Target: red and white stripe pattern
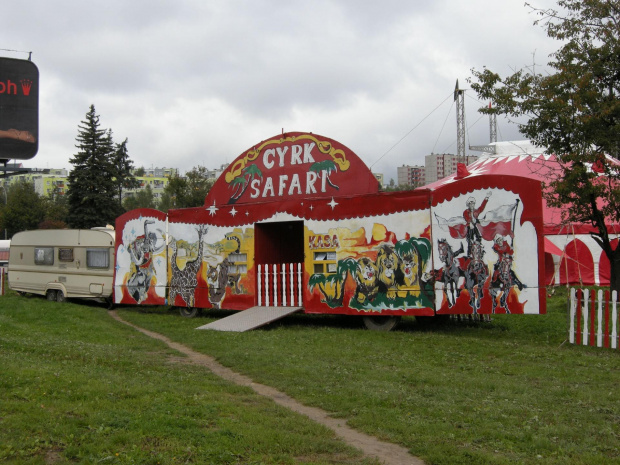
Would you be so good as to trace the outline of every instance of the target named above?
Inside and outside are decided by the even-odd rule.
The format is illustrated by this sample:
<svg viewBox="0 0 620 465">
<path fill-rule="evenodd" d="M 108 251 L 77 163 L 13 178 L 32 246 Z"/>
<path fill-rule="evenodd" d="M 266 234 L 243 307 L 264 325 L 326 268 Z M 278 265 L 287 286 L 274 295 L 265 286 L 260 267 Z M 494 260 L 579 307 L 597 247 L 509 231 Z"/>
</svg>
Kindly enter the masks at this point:
<svg viewBox="0 0 620 465">
<path fill-rule="evenodd" d="M 612 291 L 611 296 L 609 291 L 598 290 L 598 292 L 572 288 L 570 292 L 569 325 L 569 343 L 615 349 L 619 349 L 618 308 L 617 291 Z"/>
<path fill-rule="evenodd" d="M 284 264 L 268 264 L 258 265 L 257 288 L 258 302 L 258 306 L 275 306 L 273 307 L 299 306 L 303 306 L 302 291 L 302 263 L 286 263 Z"/>
</svg>

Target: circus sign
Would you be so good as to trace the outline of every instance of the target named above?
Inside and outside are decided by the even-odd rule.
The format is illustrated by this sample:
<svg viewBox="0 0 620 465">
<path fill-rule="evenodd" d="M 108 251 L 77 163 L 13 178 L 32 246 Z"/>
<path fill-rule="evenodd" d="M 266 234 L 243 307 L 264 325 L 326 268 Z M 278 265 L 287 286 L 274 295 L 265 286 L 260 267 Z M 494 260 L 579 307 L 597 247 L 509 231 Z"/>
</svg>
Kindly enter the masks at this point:
<svg viewBox="0 0 620 465">
<path fill-rule="evenodd" d="M 249 203 L 282 199 L 324 197 L 377 192 L 377 182 L 365 165 L 356 155 L 343 145 L 324 137 L 306 133 L 288 133 L 264 141 L 240 155 L 228 168 L 222 176 L 224 183 L 221 179 L 213 188 L 209 198 L 217 199 L 217 204 Z"/>
<path fill-rule="evenodd" d="M 35 156 L 38 150 L 38 109 L 39 73 L 37 68 L 32 61 L 0 57 L 0 159 L 29 159 Z"/>
</svg>

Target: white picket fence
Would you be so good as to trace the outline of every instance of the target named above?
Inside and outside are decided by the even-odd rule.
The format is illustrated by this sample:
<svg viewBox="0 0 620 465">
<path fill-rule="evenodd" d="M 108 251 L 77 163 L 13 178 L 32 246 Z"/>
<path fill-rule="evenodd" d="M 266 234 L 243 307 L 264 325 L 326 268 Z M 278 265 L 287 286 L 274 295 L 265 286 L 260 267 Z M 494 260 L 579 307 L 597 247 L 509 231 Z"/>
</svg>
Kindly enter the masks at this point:
<svg viewBox="0 0 620 465">
<path fill-rule="evenodd" d="M 303 306 L 302 289 L 302 263 L 287 263 L 285 264 L 272 264 L 258 265 L 257 278 L 257 282 L 258 306 Z"/>
<path fill-rule="evenodd" d="M 616 291 L 611 292 L 602 290 L 594 291 L 571 288 L 569 306 L 569 342 L 573 344 L 619 349 L 618 332 L 618 303 Z"/>
</svg>

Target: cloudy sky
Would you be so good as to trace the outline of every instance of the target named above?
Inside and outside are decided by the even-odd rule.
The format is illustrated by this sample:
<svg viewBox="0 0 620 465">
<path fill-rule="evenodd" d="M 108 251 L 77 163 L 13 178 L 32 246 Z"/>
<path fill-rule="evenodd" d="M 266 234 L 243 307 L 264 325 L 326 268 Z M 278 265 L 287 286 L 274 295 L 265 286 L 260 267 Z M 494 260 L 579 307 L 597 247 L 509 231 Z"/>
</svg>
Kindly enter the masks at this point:
<svg viewBox="0 0 620 465">
<path fill-rule="evenodd" d="M 129 153 L 136 166 L 176 167 L 184 172 L 199 164 L 211 169 L 230 161 L 258 142 L 285 131 L 309 131 L 337 140 L 352 149 L 376 172 L 383 172 L 387 180 L 396 177 L 396 165 L 423 164 L 425 154 L 456 152 L 456 115 L 452 95 L 457 78 L 465 90 L 472 69 L 487 67 L 502 74 L 535 63 L 539 72 L 558 45 L 547 38 L 542 28 L 531 25 L 536 18 L 521 0 L 166 0 L 109 0 L 102 2 L 79 0 L 33 0 L 3 3 L 0 48 L 31 53 L 40 73 L 40 139 L 38 156 L 24 163 L 27 167 L 70 169 L 78 126 L 93 103 L 103 128 L 110 128 L 117 143 L 127 138 Z M 465 91 L 467 146 L 489 143 L 489 120 L 476 112 L 485 102 L 478 102 L 473 91 Z M 515 125 L 498 117 L 498 140 L 521 140 Z M 27 53 L 0 50 L 0 57 L 27 58 Z M 552 0 L 531 0 L 536 7 L 554 6 Z"/>
</svg>

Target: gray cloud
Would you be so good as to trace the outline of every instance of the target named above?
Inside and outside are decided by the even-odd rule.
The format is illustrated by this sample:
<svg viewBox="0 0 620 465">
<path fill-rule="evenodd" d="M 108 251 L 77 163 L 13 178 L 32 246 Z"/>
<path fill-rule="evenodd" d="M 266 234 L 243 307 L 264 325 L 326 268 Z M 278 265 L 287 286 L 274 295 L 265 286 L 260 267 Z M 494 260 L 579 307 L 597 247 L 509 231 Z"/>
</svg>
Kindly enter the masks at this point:
<svg viewBox="0 0 620 465">
<path fill-rule="evenodd" d="M 480 69 L 485 65 L 504 73 L 534 63 L 543 66 L 555 46 L 533 22 L 534 18 L 518 0 L 427 1 L 261 1 L 151 0 L 92 2 L 31 0 L 27 6 L 13 2 L 3 6 L 3 16 L 10 19 L 0 31 L 0 48 L 34 51 L 33 58 L 41 72 L 40 152 L 27 166 L 69 167 L 78 126 L 91 104 L 95 104 L 103 126 L 111 128 L 117 141 L 128 138 L 130 155 L 138 165 L 176 166 L 185 171 L 198 164 L 212 168 L 232 159 L 255 143 L 284 130 L 312 131 L 342 141 L 388 179 L 395 176 L 395 167 L 404 163 L 422 163 L 425 153 L 455 151 L 455 118 L 451 98 L 428 116 L 451 93 L 457 78 L 464 87 L 472 67 Z M 469 92 L 466 101 L 469 143 L 480 144 L 488 141 L 488 119 L 479 117 L 473 93 Z M 515 127 L 500 119 L 500 133 L 505 140 L 519 138 Z M 419 123 L 419 127 L 392 149 L 393 145 Z M 1 55 L 25 58 L 23 54 L 0 52 Z"/>
</svg>

